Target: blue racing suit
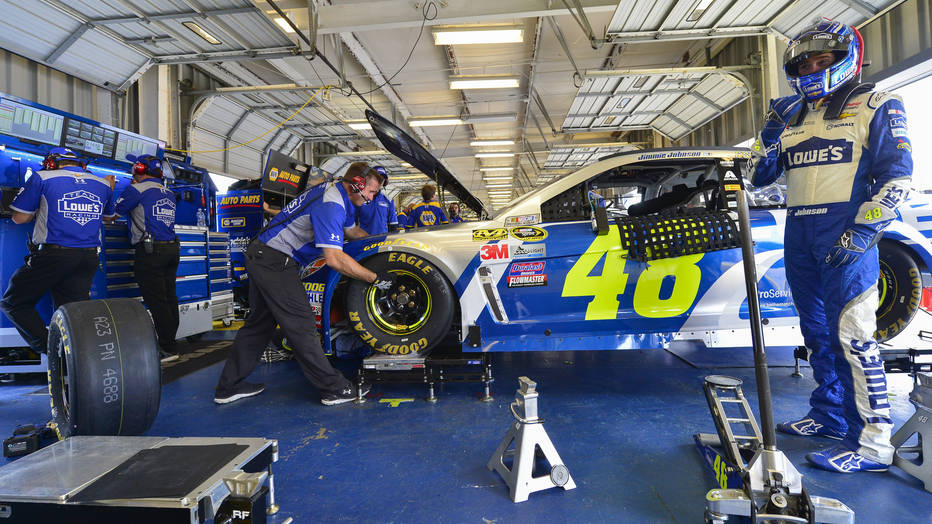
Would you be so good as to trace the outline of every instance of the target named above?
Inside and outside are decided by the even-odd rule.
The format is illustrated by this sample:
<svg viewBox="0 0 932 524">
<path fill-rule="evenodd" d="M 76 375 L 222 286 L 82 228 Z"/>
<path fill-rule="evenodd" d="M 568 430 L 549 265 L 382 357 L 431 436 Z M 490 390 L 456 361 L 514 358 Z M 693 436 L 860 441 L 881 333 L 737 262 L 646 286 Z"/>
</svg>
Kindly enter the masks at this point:
<svg viewBox="0 0 932 524">
<path fill-rule="evenodd" d="M 380 191 L 371 202 L 357 208 L 357 218 L 359 226 L 363 229 L 370 235 L 374 235 L 387 233 L 390 226 L 394 228 L 398 227 L 398 220 L 393 202 L 389 199 Z"/>
<path fill-rule="evenodd" d="M 905 111 L 900 97 L 878 91 L 852 96 L 837 119 L 824 120 L 825 103 L 811 103 L 802 124 L 760 137 L 755 147 L 767 154 L 756 163 L 751 182 L 758 187 L 770 184 L 785 172 L 787 185 L 787 215 L 785 229 L 785 268 L 817 386 L 811 397 L 809 418 L 844 435 L 843 446 L 877 462 L 891 464 L 893 449 L 889 441 L 892 425 L 883 365 L 874 336 L 878 303 L 877 281 L 879 274 L 877 242 L 887 224 L 897 217 L 896 208 L 907 197 L 912 170 L 911 147 L 907 134 Z M 771 107 L 788 107 L 787 98 L 771 101 Z M 801 106 L 796 103 L 787 117 L 794 115 Z"/>
<path fill-rule="evenodd" d="M 429 202 L 422 202 L 414 206 L 407 219 L 408 220 L 407 227 L 428 227 L 443 224 L 448 224 L 449 221 L 442 207 L 434 200 Z"/>
</svg>

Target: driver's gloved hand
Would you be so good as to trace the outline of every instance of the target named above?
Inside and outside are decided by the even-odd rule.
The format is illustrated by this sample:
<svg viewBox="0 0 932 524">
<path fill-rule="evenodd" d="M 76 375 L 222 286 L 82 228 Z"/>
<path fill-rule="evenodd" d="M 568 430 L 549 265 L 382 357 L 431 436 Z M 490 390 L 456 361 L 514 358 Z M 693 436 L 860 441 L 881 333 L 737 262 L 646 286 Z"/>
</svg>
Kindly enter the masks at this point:
<svg viewBox="0 0 932 524">
<path fill-rule="evenodd" d="M 387 291 L 393 287 L 397 281 L 397 277 L 395 274 L 387 272 L 384 272 L 377 274 L 376 280 L 372 282 L 372 285 L 382 291 Z"/>
<path fill-rule="evenodd" d="M 782 133 L 785 129 L 789 120 L 801 107 L 802 98 L 798 95 L 794 95 L 770 100 L 770 109 L 765 117 L 765 122 L 760 134 L 760 138 L 765 147 L 769 147 L 778 141 Z"/>
<path fill-rule="evenodd" d="M 880 233 L 870 226 L 862 224 L 855 224 L 845 230 L 829 251 L 824 262 L 834 268 L 837 268 L 842 266 L 851 264 L 858 260 L 860 256 L 874 245 L 880 237 Z"/>
</svg>

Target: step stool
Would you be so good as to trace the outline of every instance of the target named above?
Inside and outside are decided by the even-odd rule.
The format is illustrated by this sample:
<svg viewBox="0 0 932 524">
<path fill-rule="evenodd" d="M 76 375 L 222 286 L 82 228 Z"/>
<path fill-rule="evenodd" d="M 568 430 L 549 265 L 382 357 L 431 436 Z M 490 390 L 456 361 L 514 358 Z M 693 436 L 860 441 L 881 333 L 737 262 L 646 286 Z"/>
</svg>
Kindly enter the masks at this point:
<svg viewBox="0 0 932 524">
<path fill-rule="evenodd" d="M 527 377 L 521 376 L 519 380 L 519 388 L 516 392 L 515 402 L 511 403 L 510 409 L 516 420 L 510 427 L 501 443 L 487 464 L 487 468 L 498 472 L 510 488 L 512 502 L 522 502 L 527 500 L 530 493 L 561 486 L 564 490 L 574 489 L 576 485 L 543 427 L 543 419 L 538 418 L 538 394 L 536 390 L 536 383 Z M 536 449 L 540 450 L 551 466 L 550 474 L 538 477 L 533 477 Z M 510 470 L 504 463 L 505 457 L 512 457 L 513 461 Z M 513 442 L 515 447 L 509 450 Z"/>
<path fill-rule="evenodd" d="M 895 448 L 893 463 L 911 475 L 923 481 L 926 491 L 932 492 L 932 373 L 916 373 L 917 380 L 910 395 L 910 401 L 914 404 L 916 411 L 913 415 L 891 438 L 891 442 Z M 913 434 L 917 435 L 918 441 L 915 446 L 907 446 L 903 445 Z M 931 461 L 925 462 L 924 457 L 929 457 Z M 914 459 L 903 455 L 915 455 Z"/>
</svg>

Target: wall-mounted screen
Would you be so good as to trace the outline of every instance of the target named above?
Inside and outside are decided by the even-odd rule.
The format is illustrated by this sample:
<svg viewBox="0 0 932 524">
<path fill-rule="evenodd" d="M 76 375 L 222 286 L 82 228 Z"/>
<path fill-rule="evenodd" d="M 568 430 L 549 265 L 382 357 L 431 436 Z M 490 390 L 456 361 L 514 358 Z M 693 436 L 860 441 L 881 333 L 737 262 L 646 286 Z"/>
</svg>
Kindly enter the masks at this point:
<svg viewBox="0 0 932 524">
<path fill-rule="evenodd" d="M 68 119 L 65 126 L 65 139 L 64 146 L 75 150 L 107 158 L 112 158 L 116 139 L 116 131 L 92 124 L 72 119 Z"/>
<path fill-rule="evenodd" d="M 57 146 L 61 143 L 61 139 L 64 120 L 63 116 L 38 109 L 7 99 L 0 99 L 0 133 L 36 142 Z"/>
<path fill-rule="evenodd" d="M 129 156 L 134 160 L 140 156 L 145 155 L 149 155 L 156 156 L 161 142 L 145 137 L 126 132 L 119 132 L 117 138 L 115 153 L 114 159 L 118 161 L 130 161 Z"/>
</svg>

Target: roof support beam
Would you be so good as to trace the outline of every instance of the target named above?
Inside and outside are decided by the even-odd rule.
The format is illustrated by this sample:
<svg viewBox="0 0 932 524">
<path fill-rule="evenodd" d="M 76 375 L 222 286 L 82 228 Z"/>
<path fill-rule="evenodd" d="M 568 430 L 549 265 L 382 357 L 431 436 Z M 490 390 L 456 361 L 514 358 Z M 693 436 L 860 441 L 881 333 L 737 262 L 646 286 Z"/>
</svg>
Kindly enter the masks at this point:
<svg viewBox="0 0 932 524">
<path fill-rule="evenodd" d="M 274 84 L 272 85 L 259 85 L 249 86 L 223 87 L 212 90 L 202 90 L 185 92 L 184 95 L 199 96 L 207 96 L 222 95 L 238 93 L 256 93 L 286 91 L 290 92 L 301 91 L 312 91 L 323 88 L 320 86 L 301 86 L 294 84 Z M 263 110 L 267 107 L 262 106 Z"/>
<path fill-rule="evenodd" d="M 91 24 L 86 22 L 81 24 L 78 28 L 61 43 L 56 48 L 45 60 L 48 64 L 52 64 L 78 40 L 83 36 L 83 34 L 94 26 Z"/>
<path fill-rule="evenodd" d="M 759 36 L 773 30 L 767 25 L 761 26 L 725 27 L 698 29 L 692 29 L 657 31 L 617 32 L 608 34 L 608 40 L 612 43 L 629 43 L 686 40 L 694 40 L 698 38 L 731 38 L 753 36 Z"/>
<path fill-rule="evenodd" d="M 870 18 L 877 14 L 877 10 L 872 6 L 861 0 L 840 0 L 843 4 L 847 5 L 854 10 L 858 12 L 867 18 Z"/>
<path fill-rule="evenodd" d="M 617 77 L 639 75 L 658 75 L 681 74 L 708 73 L 719 73 L 759 69 L 760 65 L 742 65 L 738 66 L 709 66 L 687 67 L 647 68 L 618 69 L 612 70 L 586 70 L 585 77 Z"/>
<path fill-rule="evenodd" d="M 297 48 L 289 48 L 275 47 L 277 48 L 257 49 L 235 51 L 203 52 L 187 54 L 163 55 L 154 56 L 152 60 L 158 64 L 185 64 L 238 61 L 252 61 L 294 57 L 298 56 L 313 57 L 313 53 L 301 51 Z M 144 40 L 140 43 L 148 43 L 148 40 Z"/>
<path fill-rule="evenodd" d="M 256 12 L 256 7 L 245 7 L 241 8 L 236 8 L 196 11 L 189 11 L 149 15 L 142 18 L 134 16 L 128 17 L 121 17 L 94 19 L 89 20 L 94 24 L 101 25 L 123 24 L 130 23 L 144 23 L 152 21 L 167 20 L 172 20 L 186 18 L 196 19 L 211 16 L 227 15 L 243 13 Z"/>
</svg>

